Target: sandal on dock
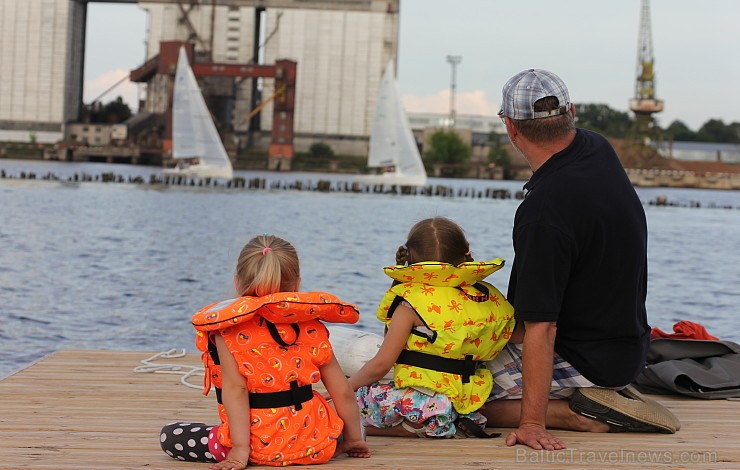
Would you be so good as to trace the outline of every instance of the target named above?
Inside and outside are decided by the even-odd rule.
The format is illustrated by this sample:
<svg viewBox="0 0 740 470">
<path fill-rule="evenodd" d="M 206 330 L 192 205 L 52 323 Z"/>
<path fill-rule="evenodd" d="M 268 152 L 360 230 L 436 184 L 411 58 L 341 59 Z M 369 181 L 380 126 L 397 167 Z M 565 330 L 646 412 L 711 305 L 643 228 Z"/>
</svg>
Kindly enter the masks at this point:
<svg viewBox="0 0 740 470">
<path fill-rule="evenodd" d="M 500 437 L 502 433 L 497 433 L 493 432 L 489 433 L 485 431 L 482 427 L 469 418 L 459 417 L 455 420 L 456 430 L 455 438 L 466 438 L 470 437 L 481 438 L 491 438 Z"/>
<path fill-rule="evenodd" d="M 407 431 L 421 438 L 427 438 L 426 430 L 426 426 L 422 426 L 421 428 L 417 428 L 411 425 L 409 421 L 404 419 L 401 423 L 401 426 Z"/>
<path fill-rule="evenodd" d="M 680 429 L 680 422 L 670 411 L 657 402 L 642 395 L 633 386 L 628 386 L 620 391 L 595 387 L 589 388 L 578 388 L 570 399 L 569 408 L 576 413 L 609 425 L 610 432 L 652 432 L 673 434 Z"/>
</svg>

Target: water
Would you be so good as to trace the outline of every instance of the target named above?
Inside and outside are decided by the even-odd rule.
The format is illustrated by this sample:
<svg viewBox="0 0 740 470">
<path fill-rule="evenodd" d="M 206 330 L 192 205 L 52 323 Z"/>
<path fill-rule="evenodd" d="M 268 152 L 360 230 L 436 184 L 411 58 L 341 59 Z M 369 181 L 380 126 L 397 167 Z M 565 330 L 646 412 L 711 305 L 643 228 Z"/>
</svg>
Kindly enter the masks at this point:
<svg viewBox="0 0 740 470">
<path fill-rule="evenodd" d="M 204 305 L 233 296 L 232 279 L 236 256 L 247 239 L 256 234 L 272 233 L 290 240 L 300 253 L 303 290 L 326 290 L 361 307 L 360 328 L 381 333 L 380 323 L 374 318 L 375 308 L 389 282 L 381 268 L 394 262 L 394 253 L 415 220 L 436 215 L 451 217 L 465 228 L 475 259 L 514 258 L 510 232 L 518 200 L 454 198 L 281 191 L 260 191 L 171 187 L 162 189 L 124 184 L 81 183 L 76 185 L 42 181 L 0 180 L 0 306 L 0 378 L 55 350 L 72 348 L 159 351 L 175 347 L 193 351 L 194 333 L 189 323 L 192 313 Z M 648 310 L 650 323 L 669 332 L 674 323 L 685 318 L 702 324 L 722 339 L 740 341 L 740 320 L 736 319 L 740 298 L 740 252 L 737 248 L 740 210 L 657 207 L 646 204 L 658 195 L 666 195 L 669 201 L 701 201 L 704 208 L 711 204 L 740 207 L 740 192 L 663 189 L 638 190 L 646 206 L 649 229 L 649 281 Z M 0 167 L 13 175 L 22 170 L 66 176 L 76 173 L 96 174 L 107 171 L 147 176 L 157 169 L 123 165 L 54 163 L 1 160 Z M 463 187 L 521 189 L 522 182 L 433 180 L 433 184 Z M 236 172 L 242 176 L 290 180 L 348 180 L 348 176 Z M 510 265 L 487 279 L 506 292 Z"/>
</svg>

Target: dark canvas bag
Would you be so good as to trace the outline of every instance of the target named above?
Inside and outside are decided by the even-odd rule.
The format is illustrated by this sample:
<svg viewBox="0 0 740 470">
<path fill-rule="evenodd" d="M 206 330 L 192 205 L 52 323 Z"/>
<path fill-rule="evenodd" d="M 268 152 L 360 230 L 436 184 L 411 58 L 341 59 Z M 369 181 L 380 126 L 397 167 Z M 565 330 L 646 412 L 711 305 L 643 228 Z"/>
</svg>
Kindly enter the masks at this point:
<svg viewBox="0 0 740 470">
<path fill-rule="evenodd" d="M 660 338 L 651 341 L 647 359 L 647 367 L 635 381 L 638 388 L 647 393 L 678 394 L 705 399 L 720 399 L 740 397 L 740 344 L 728 341 L 693 340 Z"/>
</svg>

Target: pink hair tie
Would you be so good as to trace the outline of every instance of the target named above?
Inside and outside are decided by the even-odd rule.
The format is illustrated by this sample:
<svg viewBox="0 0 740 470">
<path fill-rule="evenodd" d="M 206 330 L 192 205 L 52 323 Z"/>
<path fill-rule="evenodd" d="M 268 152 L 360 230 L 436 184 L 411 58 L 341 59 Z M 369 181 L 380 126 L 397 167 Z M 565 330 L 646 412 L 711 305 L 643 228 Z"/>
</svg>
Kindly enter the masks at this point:
<svg viewBox="0 0 740 470">
<path fill-rule="evenodd" d="M 272 251 L 272 248 L 271 247 L 267 247 L 262 250 L 262 255 L 265 256 L 267 252 Z"/>
</svg>

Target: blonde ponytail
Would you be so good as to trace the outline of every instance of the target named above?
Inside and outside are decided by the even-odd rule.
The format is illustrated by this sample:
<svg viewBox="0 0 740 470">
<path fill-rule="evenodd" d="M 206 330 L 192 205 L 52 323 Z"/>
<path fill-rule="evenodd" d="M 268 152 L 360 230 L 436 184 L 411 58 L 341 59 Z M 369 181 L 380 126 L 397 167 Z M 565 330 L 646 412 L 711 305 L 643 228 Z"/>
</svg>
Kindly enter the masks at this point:
<svg viewBox="0 0 740 470">
<path fill-rule="evenodd" d="M 251 239 L 242 249 L 237 262 L 235 280 L 235 286 L 239 296 L 263 296 L 278 292 L 292 291 L 297 289 L 300 276 L 298 257 L 295 248 L 288 242 L 280 238 L 269 235 L 263 235 Z"/>
</svg>

